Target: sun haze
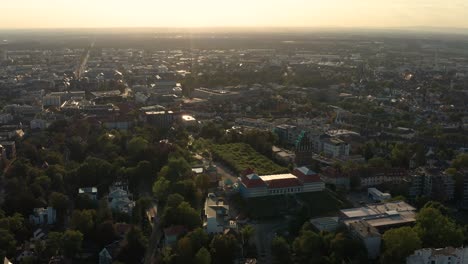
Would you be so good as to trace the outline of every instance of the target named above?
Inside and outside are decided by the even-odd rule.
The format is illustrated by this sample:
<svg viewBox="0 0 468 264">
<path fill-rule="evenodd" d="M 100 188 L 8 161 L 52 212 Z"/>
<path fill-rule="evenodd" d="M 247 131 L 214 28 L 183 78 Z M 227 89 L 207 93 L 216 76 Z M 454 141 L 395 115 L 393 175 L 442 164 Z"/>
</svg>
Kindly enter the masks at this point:
<svg viewBox="0 0 468 264">
<path fill-rule="evenodd" d="M 450 27 L 463 28 L 468 27 L 468 5 L 466 0 L 452 0 L 448 1 L 436 0 L 415 0 L 411 1 L 395 0 L 287 0 L 237 0 L 233 1 L 221 0 L 184 0 L 172 1 L 150 0 L 79 0 L 17 0 L 15 1 L 2 1 L 0 21 L 0 28 L 69 28 L 112 27 L 376 27 L 410 27 L 414 26 L 435 27 Z"/>
</svg>

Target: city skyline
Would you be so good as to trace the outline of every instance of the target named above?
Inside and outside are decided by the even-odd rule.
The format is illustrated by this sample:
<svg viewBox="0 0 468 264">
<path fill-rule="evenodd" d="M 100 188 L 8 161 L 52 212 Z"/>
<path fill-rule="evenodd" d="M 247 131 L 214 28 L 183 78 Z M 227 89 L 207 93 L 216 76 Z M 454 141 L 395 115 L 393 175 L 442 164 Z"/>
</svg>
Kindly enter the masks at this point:
<svg viewBox="0 0 468 264">
<path fill-rule="evenodd" d="M 124 0 L 106 0 L 100 1 L 82 0 L 79 5 L 69 0 L 45 0 L 41 1 L 23 0 L 3 3 L 3 13 L 0 17 L 0 29 L 52 28 L 104 28 L 127 27 L 182 27 L 186 28 L 197 27 L 288 27 L 389 28 L 425 27 L 468 28 L 468 3 L 461 0 L 456 0 L 448 2 L 436 0 L 423 1 L 419 0 L 409 2 L 398 0 L 390 2 L 381 0 L 358 0 L 354 1 L 338 0 L 323 1 L 311 0 L 293 0 L 289 1 L 265 0 L 259 0 L 253 1 L 241 0 L 233 2 L 208 0 L 197 1 L 181 0 L 177 2 L 165 2 L 145 0 L 128 1 Z"/>
</svg>

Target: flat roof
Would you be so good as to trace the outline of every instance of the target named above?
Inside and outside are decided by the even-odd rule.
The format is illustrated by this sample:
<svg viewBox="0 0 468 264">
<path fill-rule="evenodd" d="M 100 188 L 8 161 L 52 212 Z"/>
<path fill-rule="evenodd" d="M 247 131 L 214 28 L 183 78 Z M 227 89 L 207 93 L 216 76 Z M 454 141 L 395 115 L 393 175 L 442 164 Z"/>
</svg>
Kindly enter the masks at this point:
<svg viewBox="0 0 468 264">
<path fill-rule="evenodd" d="M 258 176 L 264 181 L 280 180 L 283 179 L 296 179 L 297 177 L 290 173 L 286 173 L 288 174 L 282 174 L 270 175 Z"/>
</svg>

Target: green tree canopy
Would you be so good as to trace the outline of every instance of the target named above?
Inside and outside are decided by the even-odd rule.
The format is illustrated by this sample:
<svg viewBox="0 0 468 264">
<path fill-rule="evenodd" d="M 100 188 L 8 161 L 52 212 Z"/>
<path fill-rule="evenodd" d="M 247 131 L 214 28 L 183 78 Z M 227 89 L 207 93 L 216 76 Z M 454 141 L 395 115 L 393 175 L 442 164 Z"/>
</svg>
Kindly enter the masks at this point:
<svg viewBox="0 0 468 264">
<path fill-rule="evenodd" d="M 384 263 L 403 263 L 407 256 L 411 255 L 417 249 L 421 248 L 422 243 L 417 234 L 412 228 L 408 227 L 400 227 L 402 228 L 391 229 L 385 232 L 383 236 L 384 250 L 383 257 Z"/>
<path fill-rule="evenodd" d="M 421 209 L 416 218 L 416 224 L 414 228 L 421 240 L 424 247 L 439 248 L 448 247 L 446 246 L 458 247 L 462 245 L 464 239 L 462 229 L 455 224 L 452 220 L 442 214 L 438 209 L 431 207 L 427 207 Z"/>
<path fill-rule="evenodd" d="M 272 241 L 272 246 L 273 263 L 276 264 L 288 264 L 292 263 L 291 254 L 291 249 L 289 244 L 284 237 L 275 237 Z"/>
<path fill-rule="evenodd" d="M 209 251 L 204 247 L 203 247 L 199 249 L 195 256 L 195 264 L 211 264 L 211 255 Z"/>
</svg>

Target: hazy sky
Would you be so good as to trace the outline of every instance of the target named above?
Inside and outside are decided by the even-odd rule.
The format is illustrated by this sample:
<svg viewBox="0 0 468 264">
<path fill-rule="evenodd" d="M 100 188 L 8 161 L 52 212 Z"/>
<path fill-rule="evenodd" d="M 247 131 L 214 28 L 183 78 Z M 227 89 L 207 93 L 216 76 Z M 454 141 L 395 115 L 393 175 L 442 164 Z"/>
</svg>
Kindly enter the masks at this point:
<svg viewBox="0 0 468 264">
<path fill-rule="evenodd" d="M 122 0 L 0 0 L 0 28 L 63 28 L 72 27 L 76 28 L 95 27 L 216 27 L 220 26 L 241 27 L 379 27 L 398 27 L 419 26 L 468 28 L 468 0 L 282 0 Z"/>
</svg>

